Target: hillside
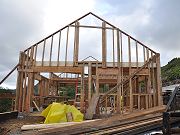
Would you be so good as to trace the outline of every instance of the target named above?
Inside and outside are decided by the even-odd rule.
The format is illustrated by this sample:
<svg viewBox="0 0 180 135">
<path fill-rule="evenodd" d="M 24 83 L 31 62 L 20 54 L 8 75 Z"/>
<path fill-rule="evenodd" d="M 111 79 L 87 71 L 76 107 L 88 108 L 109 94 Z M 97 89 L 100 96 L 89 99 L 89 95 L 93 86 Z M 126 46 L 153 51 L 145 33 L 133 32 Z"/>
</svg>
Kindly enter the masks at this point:
<svg viewBox="0 0 180 135">
<path fill-rule="evenodd" d="M 168 64 L 162 67 L 161 68 L 162 82 L 163 86 L 165 86 L 173 84 L 180 83 L 180 58 L 176 58 L 172 59 L 169 63 L 168 61 Z"/>
</svg>

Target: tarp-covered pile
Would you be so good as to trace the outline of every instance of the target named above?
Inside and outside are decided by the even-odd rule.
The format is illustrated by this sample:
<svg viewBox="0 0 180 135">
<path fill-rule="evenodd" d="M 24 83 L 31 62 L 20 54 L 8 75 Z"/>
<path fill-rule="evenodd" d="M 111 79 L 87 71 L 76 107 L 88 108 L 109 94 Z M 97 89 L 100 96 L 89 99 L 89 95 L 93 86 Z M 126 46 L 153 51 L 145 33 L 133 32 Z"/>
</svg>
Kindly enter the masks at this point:
<svg viewBox="0 0 180 135">
<path fill-rule="evenodd" d="M 54 123 L 67 122 L 67 119 L 66 114 L 68 113 L 72 113 L 73 119 L 74 122 L 78 122 L 83 121 L 83 119 L 84 115 L 78 110 L 73 106 L 59 103 L 55 103 L 55 102 L 51 104 L 44 110 L 42 110 L 44 111 L 40 114 L 46 118 L 44 122 L 44 123 L 48 124 L 49 123 Z"/>
</svg>

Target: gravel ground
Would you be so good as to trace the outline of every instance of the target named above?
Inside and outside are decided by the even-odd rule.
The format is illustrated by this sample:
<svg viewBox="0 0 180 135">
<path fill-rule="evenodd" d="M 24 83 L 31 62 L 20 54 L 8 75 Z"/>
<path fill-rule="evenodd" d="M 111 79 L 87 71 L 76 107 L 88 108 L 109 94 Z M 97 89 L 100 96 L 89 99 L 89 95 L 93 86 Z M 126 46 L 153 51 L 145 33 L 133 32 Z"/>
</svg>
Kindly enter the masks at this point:
<svg viewBox="0 0 180 135">
<path fill-rule="evenodd" d="M 24 116 L 23 118 L 11 119 L 0 123 L 0 135 L 18 135 L 22 134 L 21 129 L 21 128 L 23 125 L 32 124 L 43 123 L 44 119 L 42 116 Z"/>
</svg>

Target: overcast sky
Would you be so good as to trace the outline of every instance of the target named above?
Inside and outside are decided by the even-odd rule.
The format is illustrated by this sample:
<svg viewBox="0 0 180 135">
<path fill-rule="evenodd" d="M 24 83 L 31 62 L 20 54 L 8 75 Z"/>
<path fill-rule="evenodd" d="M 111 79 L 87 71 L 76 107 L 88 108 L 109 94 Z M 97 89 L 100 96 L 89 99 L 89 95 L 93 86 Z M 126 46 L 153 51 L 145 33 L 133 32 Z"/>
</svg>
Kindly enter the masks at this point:
<svg viewBox="0 0 180 135">
<path fill-rule="evenodd" d="M 121 29 L 131 35 L 135 37 L 142 42 L 146 44 L 151 48 L 157 52 L 161 53 L 161 66 L 165 65 L 170 60 L 175 57 L 179 57 L 180 51 L 180 26 L 180 1 L 178 0 L 63 0 L 65 1 L 59 0 L 0 0 L 0 69 L 0 80 L 17 64 L 19 56 L 19 52 L 24 50 L 24 49 L 40 40 L 44 37 L 50 34 L 76 19 L 81 16 L 89 12 L 93 12 Z M 9 79 L 9 82 L 6 82 L 4 86 L 8 87 L 15 84 L 15 76 L 14 79 Z"/>
</svg>

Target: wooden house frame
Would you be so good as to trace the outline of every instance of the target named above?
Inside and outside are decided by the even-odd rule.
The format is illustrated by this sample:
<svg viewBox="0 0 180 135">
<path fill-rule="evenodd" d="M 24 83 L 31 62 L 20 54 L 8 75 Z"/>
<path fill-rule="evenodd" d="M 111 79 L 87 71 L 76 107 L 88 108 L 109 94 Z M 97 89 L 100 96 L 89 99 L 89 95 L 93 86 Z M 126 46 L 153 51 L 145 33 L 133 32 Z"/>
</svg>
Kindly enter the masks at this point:
<svg viewBox="0 0 180 135">
<path fill-rule="evenodd" d="M 128 112 L 132 112 L 135 110 L 139 110 L 146 109 L 162 105 L 161 90 L 160 65 L 160 55 L 136 39 L 98 16 L 90 12 L 81 17 L 64 27 L 26 49 L 25 51 L 20 52 L 19 63 L 16 68 L 18 69 L 16 96 L 16 109 L 20 112 L 30 112 L 30 109 L 33 105 L 33 101 L 37 98 L 34 94 L 34 90 L 35 80 L 38 81 L 38 92 L 39 96 L 38 105 L 42 106 L 44 97 L 52 96 L 58 96 L 58 90 L 62 85 L 74 85 L 76 92 L 74 104 L 82 112 L 87 113 L 88 108 L 95 109 L 95 113 L 100 114 L 115 112 L 120 114 Z M 81 36 L 80 35 L 82 29 L 97 29 L 100 31 L 101 37 L 99 46 L 101 47 L 101 58 L 97 59 L 89 55 L 89 57 L 82 60 L 79 59 L 80 47 L 81 45 L 80 40 Z M 88 25 L 81 23 L 83 19 L 85 19 L 90 16 L 97 20 L 99 25 Z M 72 60 L 68 60 L 69 56 L 69 44 L 70 40 L 73 41 L 73 50 L 71 54 Z M 62 49 L 62 39 L 64 33 L 65 40 L 63 38 L 65 50 L 62 54 L 61 47 Z M 73 29 L 73 36 L 70 37 L 70 29 Z M 49 76 L 43 76 L 42 73 L 49 73 Z M 111 33 L 111 39 L 110 37 L 107 43 L 108 34 Z M 112 50 L 108 50 L 108 46 L 111 46 Z M 111 51 L 111 55 L 107 55 L 108 51 Z M 111 61 L 108 61 L 107 58 L 111 58 Z M 61 55 L 64 55 L 62 60 Z M 88 50 L 83 50 L 87 52 L 88 54 Z M 94 60 L 87 60 L 90 58 Z"/>
</svg>

